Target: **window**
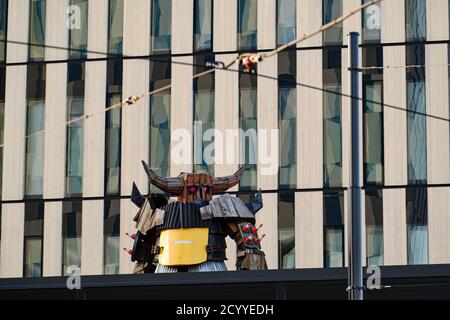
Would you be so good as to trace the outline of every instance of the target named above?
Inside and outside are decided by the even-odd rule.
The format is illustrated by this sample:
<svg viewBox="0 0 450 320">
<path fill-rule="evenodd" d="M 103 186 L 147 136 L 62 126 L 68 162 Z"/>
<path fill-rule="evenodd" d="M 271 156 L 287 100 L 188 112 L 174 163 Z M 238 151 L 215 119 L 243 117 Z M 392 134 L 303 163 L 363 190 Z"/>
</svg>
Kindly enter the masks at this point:
<svg viewBox="0 0 450 320">
<path fill-rule="evenodd" d="M 365 206 L 366 228 L 366 250 L 367 264 L 368 266 L 375 265 L 379 266 L 383 264 L 384 253 L 383 230 L 383 207 L 382 190 L 380 189 L 370 190 L 366 189 L 365 196 Z"/>
<path fill-rule="evenodd" d="M 323 0 L 323 25 L 324 25 L 342 16 L 342 0 Z M 342 45 L 343 29 L 343 24 L 341 23 L 323 32 L 323 41 L 324 45 Z"/>
<path fill-rule="evenodd" d="M 0 62 L 4 62 L 6 59 L 6 48 L 7 32 L 7 28 L 8 6 L 8 0 L 0 0 Z"/>
<path fill-rule="evenodd" d="M 277 44 L 280 45 L 290 42 L 296 38 L 296 0 L 277 0 Z"/>
<path fill-rule="evenodd" d="M 70 0 L 70 5 L 78 7 L 80 15 L 76 15 L 74 19 L 80 20 L 74 23 L 69 30 L 69 49 L 70 47 L 69 55 L 70 59 L 87 59 L 87 45 L 88 23 L 88 0 Z"/>
<path fill-rule="evenodd" d="M 108 53 L 115 55 L 121 55 L 123 52 L 123 11 L 124 5 L 123 0 L 109 0 L 109 25 L 108 48 Z"/>
<path fill-rule="evenodd" d="M 425 184 L 427 180 L 427 160 L 426 127 L 426 98 L 425 75 L 425 68 L 409 68 L 406 75 L 407 81 L 407 131 L 408 147 L 408 178 L 409 184 Z M 418 46 L 406 46 L 407 56 L 407 65 L 425 65 L 425 48 L 422 44 Z"/>
<path fill-rule="evenodd" d="M 118 274 L 119 272 L 120 234 L 120 200 L 105 200 L 104 205 L 104 274 Z"/>
<path fill-rule="evenodd" d="M 6 71 L 6 67 L 4 66 L 0 66 L 0 144 L 4 144 L 4 124 L 5 104 L 5 89 Z M 3 149 L 5 148 L 0 148 L 0 197 L 1 199 L 2 187 L 3 165 Z"/>
<path fill-rule="evenodd" d="M 366 185 L 382 185 L 384 180 L 384 160 L 383 113 L 383 70 L 369 70 L 363 72 L 363 96 L 364 120 L 364 177 Z M 383 59 L 382 46 L 363 48 L 363 66 L 383 66 Z"/>
<path fill-rule="evenodd" d="M 297 126 L 296 122 L 297 104 L 296 75 L 296 50 L 289 50 L 280 53 L 278 56 L 278 71 L 279 101 L 278 116 L 280 140 L 279 143 L 279 159 L 280 163 L 278 180 L 280 188 L 291 188 L 296 189 L 297 185 L 297 174 L 296 169 L 297 165 L 296 130 Z"/>
<path fill-rule="evenodd" d="M 239 190 L 256 190 L 257 186 L 257 102 L 257 78 L 254 74 L 246 73 L 241 73 L 239 77 L 239 114 L 241 134 L 240 135 L 240 165 L 247 164 L 245 171 L 239 182 Z"/>
<path fill-rule="evenodd" d="M 122 108 L 116 108 L 108 111 L 106 115 L 105 156 L 105 194 L 110 195 L 116 195 L 120 194 L 120 183 L 121 161 L 121 112 Z M 107 106 L 110 107 L 122 101 L 122 61 L 108 61 L 107 68 Z"/>
<path fill-rule="evenodd" d="M 342 133 L 341 108 L 342 104 L 341 93 L 341 52 L 340 48 L 325 48 L 323 58 L 323 85 L 324 89 L 323 98 L 323 137 L 324 141 L 323 148 L 323 157 L 324 185 L 327 187 L 338 187 L 342 185 Z"/>
<path fill-rule="evenodd" d="M 170 123 L 171 101 L 171 92 L 170 89 L 150 96 L 150 162 L 149 164 L 156 173 L 162 176 L 169 176 L 169 167 L 170 161 L 169 157 L 170 151 Z M 170 84 L 171 78 L 171 60 L 158 59 L 160 60 L 151 60 L 150 65 L 150 91 L 152 91 Z M 150 190 L 156 190 L 156 186 L 150 185 Z"/>
<path fill-rule="evenodd" d="M 213 149 L 214 139 L 213 134 L 215 114 L 214 105 L 215 98 L 214 89 L 214 85 L 215 77 L 213 73 L 194 80 L 194 140 L 193 144 L 194 164 L 194 173 L 204 172 L 208 173 L 214 177 L 214 154 Z M 209 68 L 204 67 L 208 61 L 214 61 L 214 55 L 207 55 L 203 56 L 194 56 L 194 74 L 202 72 Z"/>
<path fill-rule="evenodd" d="M 295 269 L 295 196 L 295 192 L 280 192 L 278 195 L 278 233 L 279 269 Z"/>
<path fill-rule="evenodd" d="M 65 201 L 63 204 L 62 235 L 63 247 L 63 253 L 62 274 L 67 275 L 72 273 L 68 269 L 69 266 L 74 266 L 81 267 L 81 249 L 82 215 L 82 201 Z"/>
<path fill-rule="evenodd" d="M 29 40 L 30 44 L 29 47 L 29 56 L 30 60 L 43 60 L 45 56 L 45 33 L 46 11 L 46 0 L 30 0 L 30 25 Z"/>
<path fill-rule="evenodd" d="M 25 218 L 24 241 L 24 277 L 41 277 L 42 275 L 43 240 L 43 230 L 44 208 L 44 203 L 42 202 L 25 203 Z"/>
<path fill-rule="evenodd" d="M 364 43 L 379 43 L 381 40 L 381 7 L 380 3 L 376 3 L 369 6 L 363 10 L 362 19 L 362 24 L 363 28 L 362 33 Z M 367 3 L 371 0 L 363 0 L 363 4 Z"/>
<path fill-rule="evenodd" d="M 406 24 L 406 41 L 426 41 L 426 1 L 422 0 L 405 0 Z"/>
<path fill-rule="evenodd" d="M 238 0 L 238 46 L 237 44 L 238 50 L 247 50 L 256 49 L 257 45 L 257 0 Z"/>
<path fill-rule="evenodd" d="M 194 51 L 212 50 L 212 28 L 213 6 L 213 0 L 194 0 Z"/>
<path fill-rule="evenodd" d="M 29 65 L 27 75 L 27 116 L 26 135 L 30 137 L 26 141 L 25 181 L 25 197 L 42 197 L 43 187 L 44 148 L 44 135 L 38 133 L 44 130 L 45 114 L 45 65 L 40 64 L 38 65 Z"/>
<path fill-rule="evenodd" d="M 328 192 L 324 194 L 324 215 L 323 219 L 324 227 L 324 267 L 329 268 L 342 267 L 344 263 L 344 197 L 343 192 Z"/>
<path fill-rule="evenodd" d="M 406 189 L 406 199 L 407 203 L 406 205 L 407 227 L 407 254 L 408 264 L 428 264 L 428 217 L 427 194 L 427 189 L 425 188 Z"/>
<path fill-rule="evenodd" d="M 152 0 L 151 17 L 151 48 L 152 52 L 169 52 L 171 49 L 171 27 L 172 5 L 172 0 Z"/>
<path fill-rule="evenodd" d="M 66 192 L 67 196 L 80 196 L 82 192 L 83 166 L 83 147 L 84 125 L 83 120 L 75 121 L 84 115 L 84 85 L 85 63 L 76 62 L 68 64 L 68 76 L 67 93 L 68 97 L 67 108 L 67 121 L 74 121 L 67 125 L 66 160 Z"/>
</svg>

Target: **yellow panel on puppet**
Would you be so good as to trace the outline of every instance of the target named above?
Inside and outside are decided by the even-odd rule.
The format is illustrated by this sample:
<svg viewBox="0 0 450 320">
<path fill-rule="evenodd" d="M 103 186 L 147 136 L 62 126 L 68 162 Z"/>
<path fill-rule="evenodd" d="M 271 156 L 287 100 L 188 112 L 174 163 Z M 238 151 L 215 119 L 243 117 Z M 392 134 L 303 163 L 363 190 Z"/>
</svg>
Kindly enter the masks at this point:
<svg viewBox="0 0 450 320">
<path fill-rule="evenodd" d="M 179 229 L 172 229 L 161 231 L 160 238 L 160 242 L 161 252 L 159 256 L 159 263 L 168 266 L 192 265 L 204 263 L 207 259 L 208 229 L 209 228 L 183 228 Z"/>
</svg>

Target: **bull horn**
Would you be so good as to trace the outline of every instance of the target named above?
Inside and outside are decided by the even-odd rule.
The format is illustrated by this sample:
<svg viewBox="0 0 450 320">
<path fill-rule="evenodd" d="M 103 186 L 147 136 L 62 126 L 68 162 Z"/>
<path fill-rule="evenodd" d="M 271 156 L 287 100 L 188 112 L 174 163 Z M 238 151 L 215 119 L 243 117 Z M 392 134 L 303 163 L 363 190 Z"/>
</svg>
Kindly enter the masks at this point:
<svg viewBox="0 0 450 320">
<path fill-rule="evenodd" d="M 141 194 L 138 188 L 134 182 L 133 182 L 131 198 L 131 200 L 139 209 L 143 205 L 145 201 L 145 197 Z"/>
<path fill-rule="evenodd" d="M 178 177 L 161 177 L 154 172 L 148 165 L 145 161 L 142 161 L 143 166 L 146 173 L 151 184 L 152 184 L 163 191 L 175 195 L 180 195 L 182 191 L 183 185 L 181 179 Z"/>
<path fill-rule="evenodd" d="M 229 189 L 233 187 L 238 184 L 240 179 L 244 173 L 245 170 L 247 166 L 245 164 L 242 166 L 232 175 L 227 176 L 223 177 L 214 177 L 213 180 L 213 193 L 216 194 L 220 194 L 225 192 Z"/>
</svg>

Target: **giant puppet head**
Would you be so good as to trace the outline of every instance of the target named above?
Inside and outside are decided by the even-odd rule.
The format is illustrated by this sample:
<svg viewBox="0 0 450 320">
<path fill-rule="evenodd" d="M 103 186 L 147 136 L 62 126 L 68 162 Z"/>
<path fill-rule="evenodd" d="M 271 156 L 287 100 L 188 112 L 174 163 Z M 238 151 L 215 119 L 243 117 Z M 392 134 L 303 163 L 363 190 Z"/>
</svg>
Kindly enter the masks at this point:
<svg viewBox="0 0 450 320">
<path fill-rule="evenodd" d="M 204 173 L 199 173 L 195 174 L 189 173 L 182 173 L 176 177 L 160 177 L 149 167 L 145 161 L 142 161 L 146 173 L 151 183 L 163 191 L 178 197 L 178 202 L 193 202 L 199 199 L 207 201 L 212 200 L 212 195 L 218 194 L 222 194 L 239 183 L 239 181 L 245 170 L 245 165 L 240 168 L 233 175 L 222 177 L 212 177 L 208 174 Z"/>
</svg>

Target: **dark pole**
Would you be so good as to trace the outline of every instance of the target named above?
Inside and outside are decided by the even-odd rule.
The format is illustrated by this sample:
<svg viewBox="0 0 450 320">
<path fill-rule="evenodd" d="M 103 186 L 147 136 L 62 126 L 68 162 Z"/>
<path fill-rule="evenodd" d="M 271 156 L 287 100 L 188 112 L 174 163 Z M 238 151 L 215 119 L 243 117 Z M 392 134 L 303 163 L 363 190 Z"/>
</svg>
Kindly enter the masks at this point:
<svg viewBox="0 0 450 320">
<path fill-rule="evenodd" d="M 349 300 L 363 300 L 363 280 L 362 257 L 362 183 L 361 175 L 362 171 L 362 111 L 359 105 L 359 33 L 352 31 L 349 35 L 349 60 L 350 82 L 350 94 L 351 122 L 352 126 L 351 133 L 351 142 L 352 154 L 351 158 L 352 168 L 350 192 L 351 196 L 351 213 L 349 230 L 350 230 L 348 273 L 348 284 Z"/>
</svg>

